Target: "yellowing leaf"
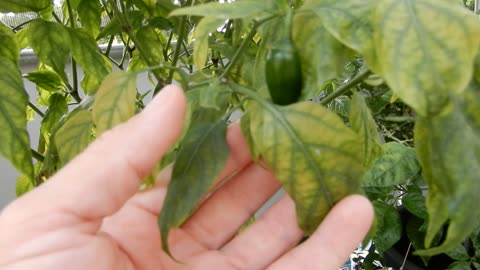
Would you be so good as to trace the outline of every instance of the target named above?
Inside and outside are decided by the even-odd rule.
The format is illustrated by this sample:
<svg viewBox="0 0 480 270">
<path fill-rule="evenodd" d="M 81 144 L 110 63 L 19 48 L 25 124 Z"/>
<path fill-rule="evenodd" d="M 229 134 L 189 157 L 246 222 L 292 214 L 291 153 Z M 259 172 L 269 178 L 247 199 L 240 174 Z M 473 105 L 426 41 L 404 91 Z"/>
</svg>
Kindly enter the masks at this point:
<svg viewBox="0 0 480 270">
<path fill-rule="evenodd" d="M 370 0 L 351 0 L 347 1 L 329 0 L 306 0 L 301 9 L 302 12 L 307 11 L 313 11 L 318 15 L 322 25 L 336 38 L 348 47 L 362 54 L 369 61 L 374 60 L 373 41 L 373 28 L 371 20 L 371 16 L 374 1 Z"/>
<path fill-rule="evenodd" d="M 194 58 L 194 63 L 196 68 L 200 70 L 204 68 L 208 58 L 209 40 L 210 33 L 216 31 L 217 27 L 224 23 L 224 20 L 213 17 L 207 17 L 202 19 L 195 30 Z"/>
<path fill-rule="evenodd" d="M 93 125 L 91 112 L 86 110 L 81 110 L 74 113 L 55 134 L 54 140 L 58 154 L 62 163 L 66 164 L 85 149 L 89 145 L 92 140 L 92 131 Z"/>
<path fill-rule="evenodd" d="M 451 101 L 450 97 L 464 91 L 471 78 L 473 70 L 473 63 L 480 44 L 480 25 L 477 18 L 473 13 L 457 4 L 448 3 L 434 0 L 382 0 L 377 3 L 375 18 L 375 42 L 378 63 L 370 64 L 374 71 L 382 75 L 395 94 L 422 116 L 436 115 L 446 109 Z"/>
<path fill-rule="evenodd" d="M 297 219 L 302 229 L 310 234 L 314 231 L 332 207 L 345 196 L 359 191 L 361 179 L 364 171 L 364 157 L 362 147 L 362 141 L 352 130 L 348 129 L 337 115 L 321 106 L 312 103 L 304 102 L 285 107 L 278 107 L 265 103 L 252 107 L 249 112 L 249 126 L 242 124 L 242 128 L 247 137 L 254 154 L 258 154 L 273 172 L 290 196 L 296 202 Z"/>
<path fill-rule="evenodd" d="M 464 114 L 463 107 L 457 104 L 448 114 L 431 118 L 420 118 L 417 122 L 415 132 L 415 143 L 419 159 L 423 169 L 424 177 L 429 187 L 427 199 L 427 207 L 429 215 L 428 228 L 424 246 L 429 247 L 438 231 L 448 222 L 448 230 L 445 241 L 439 246 L 416 252 L 422 256 L 429 256 L 451 250 L 464 241 L 478 227 L 480 219 L 480 210 L 478 206 L 478 195 L 480 191 L 480 183 L 478 179 L 480 172 L 480 133 L 477 124 Z"/>
<path fill-rule="evenodd" d="M 163 207 L 158 219 L 161 232 L 162 245 L 165 251 L 169 252 L 168 247 L 168 234 L 171 228 L 177 227 L 184 223 L 187 219 L 200 204 L 202 199 L 211 188 L 223 168 L 229 152 L 229 147 L 226 142 L 226 132 L 227 124 L 225 120 L 220 118 L 224 115 L 219 113 L 219 111 L 211 109 L 203 109 L 195 111 L 192 117 L 191 126 L 181 143 L 180 149 L 177 154 L 172 173 L 172 179 L 170 183 Z"/>
<path fill-rule="evenodd" d="M 106 77 L 96 95 L 95 101 L 93 105 L 93 120 L 96 126 L 98 135 L 131 118 L 135 113 L 136 93 L 136 74 L 131 74 L 122 71 L 118 71 L 110 74 Z"/>
<path fill-rule="evenodd" d="M 26 115 L 26 110 L 28 103 L 28 96 L 24 89 L 21 75 L 13 61 L 4 57 L 0 56 L 0 123 L 0 154 L 9 160 L 13 166 L 33 182 L 33 167 L 30 146 L 30 141 L 26 126 L 27 122 Z M 8 50 L 10 48 L 0 47 L 0 51 Z"/>
<path fill-rule="evenodd" d="M 64 96 L 58 93 L 55 93 L 50 97 L 49 102 L 50 105 L 42 121 L 40 130 L 42 135 L 47 142 L 52 133 L 54 133 L 55 129 L 59 123 L 61 119 L 68 111 L 68 106 Z"/>
<path fill-rule="evenodd" d="M 322 27 L 320 17 L 314 13 L 305 11 L 297 14 L 294 18 L 292 34 L 301 59 L 304 88 L 301 94 L 306 98 L 310 98 L 313 94 L 316 91 L 328 81 L 335 78 L 344 71 L 345 64 L 354 57 L 353 51 L 345 46 L 329 33 L 326 28 Z"/>
<path fill-rule="evenodd" d="M 350 117 L 350 123 L 353 130 L 358 133 L 363 140 L 363 150 L 365 165 L 367 168 L 382 152 L 380 135 L 375 121 L 368 106 L 365 101 L 365 99 L 361 93 L 356 92 L 352 97 Z"/>
</svg>

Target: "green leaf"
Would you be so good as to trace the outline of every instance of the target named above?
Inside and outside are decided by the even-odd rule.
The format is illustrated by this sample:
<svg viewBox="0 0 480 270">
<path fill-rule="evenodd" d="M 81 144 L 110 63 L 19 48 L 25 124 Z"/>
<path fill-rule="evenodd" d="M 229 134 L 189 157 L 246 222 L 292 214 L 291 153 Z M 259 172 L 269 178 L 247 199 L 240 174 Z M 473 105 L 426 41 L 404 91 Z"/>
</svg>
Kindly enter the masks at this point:
<svg viewBox="0 0 480 270">
<path fill-rule="evenodd" d="M 120 22 L 118 18 L 116 17 L 114 17 L 105 25 L 100 33 L 96 38 L 96 40 L 100 40 L 101 39 L 109 36 L 116 35 L 122 32 L 122 27 Z"/>
<path fill-rule="evenodd" d="M 79 110 L 71 116 L 69 118 L 59 130 L 55 133 L 54 140 L 55 144 L 60 160 L 63 164 L 67 164 L 71 160 L 79 154 L 89 145 L 92 140 L 92 132 L 93 124 L 91 112 L 86 110 Z"/>
<path fill-rule="evenodd" d="M 19 61 L 19 51 L 16 40 L 15 36 L 11 30 L 1 23 L 0 24 L 0 58 L 4 58 L 7 59 L 11 61 L 16 65 L 18 65 Z"/>
<path fill-rule="evenodd" d="M 327 107 L 334 112 L 335 112 L 341 116 L 347 118 L 350 116 L 351 106 L 351 99 L 347 96 L 340 96 L 331 102 Z"/>
<path fill-rule="evenodd" d="M 245 0 L 228 3 L 222 3 L 214 2 L 188 7 L 176 9 L 169 14 L 169 16 L 182 16 L 186 15 L 197 16 L 203 16 L 221 19 L 235 19 L 248 17 L 259 13 L 265 11 L 269 10 L 270 6 L 267 1 Z"/>
<path fill-rule="evenodd" d="M 29 43 L 27 35 L 28 31 L 28 27 L 26 27 L 16 32 L 15 36 L 18 46 L 18 51 L 20 51 L 28 47 Z"/>
<path fill-rule="evenodd" d="M 26 115 L 26 110 L 28 103 L 28 96 L 25 91 L 21 75 L 17 67 L 11 59 L 0 57 L 0 75 L 1 73 L 0 83 L 0 154 L 9 160 L 13 166 L 31 180 L 33 179 L 33 167 L 30 149 L 30 141 L 26 126 L 27 122 Z M 5 47 L 0 47 L 0 51 L 4 51 Z"/>
<path fill-rule="evenodd" d="M 395 94 L 422 116 L 434 115 L 446 109 L 452 95 L 458 94 L 464 91 L 470 80 L 473 72 L 473 63 L 480 44 L 480 26 L 476 17 L 473 13 L 458 5 L 434 0 L 386 0 L 378 2 L 375 17 L 376 30 L 375 41 L 378 63 L 371 67 L 378 73 L 383 76 Z"/>
<path fill-rule="evenodd" d="M 66 84 L 68 80 L 65 70 L 65 66 L 70 46 L 70 37 L 68 32 L 64 26 L 58 23 L 48 22 L 41 19 L 36 19 L 30 23 L 27 34 L 30 45 L 40 59 L 40 61 L 53 68 L 58 73 Z"/>
<path fill-rule="evenodd" d="M 16 196 L 19 197 L 33 189 L 35 186 L 33 183 L 31 178 L 23 174 L 19 174 L 21 175 L 16 179 Z"/>
<path fill-rule="evenodd" d="M 68 30 L 70 35 L 70 45 L 72 56 L 83 69 L 85 73 L 90 74 L 96 78 L 97 80 L 102 81 L 106 77 L 109 72 L 102 55 L 100 49 L 99 49 L 95 40 L 85 32 L 80 29 L 73 29 L 69 28 Z"/>
<path fill-rule="evenodd" d="M 425 220 L 421 218 L 415 217 L 417 216 L 411 216 L 413 217 L 409 217 L 407 223 L 405 227 L 405 232 L 407 236 L 411 243 L 414 250 L 419 250 L 424 249 L 425 230 L 423 229 L 425 226 Z M 425 265 L 426 266 L 428 262 L 429 257 L 421 257 L 421 258 Z"/>
<path fill-rule="evenodd" d="M 427 205 L 429 216 L 429 225 L 426 240 L 426 246 L 429 247 L 434 237 L 447 221 L 449 225 L 446 239 L 440 246 L 417 252 L 421 255 L 432 255 L 444 252 L 456 247 L 478 227 L 480 218 L 480 210 L 478 206 L 477 197 L 480 192 L 480 183 L 478 179 L 480 172 L 480 134 L 467 116 L 463 112 L 463 108 L 457 104 L 450 113 L 432 118 L 420 118 L 417 122 L 415 130 L 415 143 L 419 160 L 422 166 L 424 177 L 429 187 L 427 199 Z"/>
<path fill-rule="evenodd" d="M 449 257 L 455 260 L 460 261 L 466 261 L 470 260 L 470 256 L 468 255 L 467 251 L 463 245 L 464 244 L 460 245 L 459 245 L 455 248 L 445 253 L 449 256 Z"/>
<path fill-rule="evenodd" d="M 99 0 L 82 0 L 76 9 L 81 22 L 84 29 L 93 37 L 97 37 L 100 31 L 102 8 Z"/>
<path fill-rule="evenodd" d="M 393 142 L 382 145 L 383 153 L 379 158 L 374 161 L 372 165 L 363 178 L 363 186 L 374 186 L 383 187 L 404 184 L 411 178 L 417 175 L 420 170 L 420 166 L 416 158 L 416 153 L 415 149 Z"/>
<path fill-rule="evenodd" d="M 221 84 L 219 80 L 214 80 L 209 84 L 203 87 L 196 88 L 187 92 L 187 97 L 189 105 L 192 109 L 192 113 L 196 109 L 200 107 L 202 108 L 213 109 L 220 111 L 225 111 L 229 105 L 231 92 L 226 92 L 223 84 Z"/>
<path fill-rule="evenodd" d="M 337 39 L 350 48 L 360 53 L 366 58 L 368 63 L 375 58 L 373 43 L 373 27 L 371 19 L 371 15 L 373 8 L 373 4 L 377 1 L 367 0 L 351 0 L 347 1 L 329 0 L 306 0 L 300 11 L 313 11 L 318 15 L 324 27 Z"/>
<path fill-rule="evenodd" d="M 461 261 L 457 261 L 448 266 L 447 270 L 471 270 L 471 263 L 469 262 Z"/>
<path fill-rule="evenodd" d="M 158 17 L 153 17 L 149 19 L 148 20 L 148 26 L 153 27 L 157 29 L 164 30 L 172 30 L 174 26 L 171 21 L 163 17 L 157 16 Z"/>
<path fill-rule="evenodd" d="M 31 11 L 38 12 L 43 10 L 52 8 L 54 3 L 50 0 L 0 0 L 0 12 L 12 12 L 16 13 L 17 12 L 26 12 Z"/>
<path fill-rule="evenodd" d="M 68 111 L 68 106 L 64 96 L 58 93 L 54 93 L 50 98 L 49 103 L 50 105 L 41 123 L 40 131 L 42 136 L 44 136 L 45 140 L 48 140 L 50 136 L 55 130 L 61 119 Z"/>
<path fill-rule="evenodd" d="M 93 120 L 96 126 L 98 135 L 115 126 L 126 121 L 135 115 L 136 92 L 136 73 L 129 73 L 121 71 L 117 71 L 108 75 L 103 82 L 97 93 L 93 106 Z"/>
<path fill-rule="evenodd" d="M 145 59 L 142 59 L 148 63 L 154 63 L 158 65 L 165 61 L 163 53 L 163 49 L 165 45 L 161 40 L 158 33 L 156 32 L 155 28 L 149 26 L 145 26 L 140 28 L 137 32 L 137 37 L 141 42 L 143 46 L 144 50 L 143 49 L 141 56 Z"/>
<path fill-rule="evenodd" d="M 381 141 L 380 136 L 376 123 L 366 102 L 362 94 L 358 92 L 355 92 L 352 98 L 350 116 L 350 123 L 352 128 L 363 140 L 363 151 L 365 163 L 365 167 L 369 167 L 375 159 L 379 157 L 382 153 Z"/>
<path fill-rule="evenodd" d="M 373 238 L 373 242 L 374 242 L 379 252 L 382 253 L 390 248 L 401 238 L 402 230 L 402 225 L 401 221 L 400 216 L 397 210 L 392 206 L 380 201 L 374 201 L 373 204 L 375 212 L 375 216 L 377 220 L 377 229 L 376 234 Z"/>
<path fill-rule="evenodd" d="M 249 134 L 250 149 L 256 154 L 260 155 L 265 163 L 273 172 L 290 196 L 296 202 L 297 219 L 301 228 L 308 234 L 312 233 L 332 207 L 340 200 L 347 195 L 359 192 L 361 177 L 364 171 L 361 141 L 355 133 L 346 127 L 341 119 L 334 113 L 321 106 L 307 102 L 298 103 L 290 106 L 278 107 L 266 102 L 254 107 L 247 113 L 251 114 L 248 119 L 250 126 L 242 124 L 244 134 Z M 312 128 L 322 131 L 320 132 L 312 132 Z M 253 159 L 259 159 L 255 155 Z"/>
<path fill-rule="evenodd" d="M 472 263 L 475 268 L 475 269 L 480 270 L 480 263 L 476 262 L 472 262 Z"/>
<path fill-rule="evenodd" d="M 335 78 L 344 71 L 345 64 L 354 57 L 353 51 L 342 44 L 323 27 L 322 28 L 320 18 L 312 12 L 306 12 L 297 13 L 293 22 L 292 36 L 297 48 L 301 59 L 304 88 L 301 95 L 305 98 L 311 98 L 314 93 L 328 81 Z"/>
<path fill-rule="evenodd" d="M 38 70 L 24 75 L 25 78 L 34 83 L 39 87 L 47 91 L 54 92 L 63 91 L 66 87 L 62 80 L 58 74 L 52 71 L 48 70 L 44 69 L 46 70 Z"/>
<path fill-rule="evenodd" d="M 191 122 L 192 124 L 188 132 L 182 142 L 173 167 L 172 175 L 172 179 L 169 185 L 164 205 L 158 219 L 161 232 L 162 246 L 168 253 L 168 234 L 171 228 L 177 227 L 184 223 L 192 213 L 201 203 L 201 199 L 208 197 L 205 193 L 209 191 L 223 168 L 229 152 L 229 147 L 226 141 L 226 133 L 227 123 L 222 119 L 218 120 L 219 116 L 218 111 L 210 109 L 205 109 L 196 111 Z"/>
<path fill-rule="evenodd" d="M 220 19 L 215 17 L 207 17 L 202 19 L 195 30 L 194 59 L 194 63 L 196 67 L 200 70 L 204 68 L 208 58 L 209 40 L 210 33 L 216 31 L 216 28 L 225 23 L 224 19 Z"/>
<path fill-rule="evenodd" d="M 422 189 L 416 185 L 409 185 L 407 188 L 407 193 L 402 199 L 402 205 L 411 213 L 418 217 L 426 220 L 428 215 L 426 206 L 425 197 L 423 194 Z"/>
</svg>

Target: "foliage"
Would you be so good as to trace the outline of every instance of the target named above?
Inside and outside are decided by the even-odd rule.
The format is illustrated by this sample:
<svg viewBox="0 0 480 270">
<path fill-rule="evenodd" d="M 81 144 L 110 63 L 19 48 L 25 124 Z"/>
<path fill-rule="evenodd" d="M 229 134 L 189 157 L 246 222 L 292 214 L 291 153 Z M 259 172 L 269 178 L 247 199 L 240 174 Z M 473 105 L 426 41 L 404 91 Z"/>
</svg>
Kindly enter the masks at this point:
<svg viewBox="0 0 480 270">
<path fill-rule="evenodd" d="M 192 1 L 188 0 L 64 0 L 61 15 L 54 12 L 53 1 L 25 0 L 20 1 L 0 0 L 0 12 L 35 12 L 38 16 L 31 21 L 13 28 L 0 24 L 0 152 L 21 172 L 16 189 L 19 195 L 39 185 L 87 147 L 96 136 L 128 119 L 143 108 L 143 95 L 136 87 L 137 74 L 147 72 L 152 84 L 151 94 L 155 95 L 168 83 L 182 84 L 188 98 L 188 112 L 183 137 L 158 166 L 157 170 L 174 161 L 172 184 L 158 225 L 165 240 L 171 228 L 181 226 L 217 186 L 228 181 L 215 181 L 229 151 L 225 136 L 228 119 L 233 112 L 242 111 L 241 126 L 254 160 L 271 169 L 295 203 L 299 225 L 310 235 L 334 204 L 349 194 L 364 193 L 373 201 L 377 215 L 376 225 L 372 231 L 371 257 L 388 249 L 400 238 L 403 229 L 395 209 L 401 204 L 417 218 L 416 227 L 404 228 L 418 254 L 428 262 L 428 256 L 446 252 L 458 261 L 449 269 L 467 269 L 467 264 L 478 267 L 477 254 L 466 257 L 455 251 L 465 240 L 478 234 L 480 215 L 475 199 L 480 190 L 477 179 L 480 173 L 480 59 L 477 55 L 480 43 L 480 23 L 472 11 L 474 1 L 448 0 L 295 0 Z M 290 36 L 300 59 L 303 82 L 299 101 L 287 107 L 271 103 L 266 75 L 266 57 L 285 36 Z M 22 77 L 36 84 L 39 100 L 29 100 L 19 70 L 19 51 L 26 47 L 32 48 L 39 60 L 38 69 Z M 42 119 L 38 149 L 32 149 L 26 127 L 28 115 L 33 109 Z M 111 57 L 112 43 L 119 41 L 125 47 L 121 62 Z M 154 183 L 151 175 L 145 182 L 147 186 Z M 82 79 L 78 75 L 79 67 L 86 73 Z M 478 240 L 474 240 L 473 250 L 479 250 Z M 100 50 L 98 43 L 106 42 L 106 48 Z M 65 68 L 70 59 L 72 64 L 69 72 Z M 279 93 L 288 90 L 277 84 Z"/>
</svg>

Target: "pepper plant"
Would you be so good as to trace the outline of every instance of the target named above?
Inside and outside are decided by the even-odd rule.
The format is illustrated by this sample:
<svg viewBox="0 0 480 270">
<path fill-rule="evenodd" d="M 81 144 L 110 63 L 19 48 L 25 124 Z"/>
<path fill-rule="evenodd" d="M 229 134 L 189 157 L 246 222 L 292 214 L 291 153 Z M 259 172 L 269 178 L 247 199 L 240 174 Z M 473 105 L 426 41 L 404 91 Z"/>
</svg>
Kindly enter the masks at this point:
<svg viewBox="0 0 480 270">
<path fill-rule="evenodd" d="M 456 0 L 264 0 L 213 1 L 208 0 L 64 0 L 61 13 L 55 12 L 52 0 L 0 0 L 0 12 L 35 12 L 36 18 L 18 26 L 0 25 L 0 154 L 8 159 L 22 174 L 17 180 L 17 194 L 22 194 L 46 181 L 105 131 L 127 120 L 143 108 L 145 95 L 155 95 L 167 84 L 180 83 L 188 98 L 188 113 L 182 138 L 145 181 L 144 189 L 154 184 L 155 174 L 168 164 L 173 163 L 173 176 L 159 222 L 164 248 L 168 253 L 167 235 L 171 229 L 182 225 L 208 195 L 228 155 L 225 133 L 232 113 L 242 111 L 240 124 L 254 160 L 272 171 L 296 204 L 298 223 L 307 236 L 312 233 L 335 203 L 351 193 L 365 193 L 372 200 L 378 215 L 371 236 L 378 251 L 384 252 L 400 238 L 401 229 L 395 208 L 402 199 L 405 207 L 421 218 L 422 236 L 414 238 L 418 254 L 424 257 L 454 250 L 479 228 L 480 208 L 476 207 L 476 197 L 480 192 L 480 78 L 478 51 L 480 42 L 480 21 L 467 6 L 473 3 Z M 28 110 L 34 110 L 42 119 L 38 149 L 32 149 L 26 127 Z M 27 74 L 19 73 L 19 52 L 28 46 L 39 58 L 38 70 Z M 152 84 L 152 91 L 142 95 L 136 88 L 137 74 L 147 72 Z M 114 60 L 110 54 L 115 40 L 124 44 L 123 61 Z M 36 84 L 39 100 L 29 99 L 22 80 L 28 80 Z M 72 69 L 66 70 L 67 59 L 71 59 Z M 77 75 L 80 68 L 85 72 L 84 78 Z M 102 51 L 98 45 L 103 42 L 108 45 Z M 423 187 L 428 187 L 428 196 L 424 197 Z"/>
</svg>

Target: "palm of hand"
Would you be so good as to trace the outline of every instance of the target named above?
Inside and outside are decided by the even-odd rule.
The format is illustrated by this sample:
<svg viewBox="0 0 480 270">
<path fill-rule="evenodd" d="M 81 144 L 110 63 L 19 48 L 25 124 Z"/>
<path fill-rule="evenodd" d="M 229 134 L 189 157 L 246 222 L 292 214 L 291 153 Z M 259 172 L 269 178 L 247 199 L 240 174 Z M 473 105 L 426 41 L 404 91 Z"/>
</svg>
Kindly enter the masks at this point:
<svg viewBox="0 0 480 270">
<path fill-rule="evenodd" d="M 156 163 L 174 142 L 180 133 L 185 105 L 184 96 L 180 90 L 171 87 L 162 91 L 145 111 L 124 124 L 103 135 L 84 152 L 43 185 L 22 197 L 5 209 L 0 217 L 0 270 L 36 269 L 40 270 L 75 269 L 121 270 L 250 269 L 337 269 L 361 240 L 368 230 L 372 217 L 372 208 L 363 197 L 353 196 L 339 203 L 309 240 L 297 246 L 303 234 L 296 224 L 294 204 L 287 195 L 282 198 L 261 217 L 240 234 L 237 230 L 281 187 L 270 172 L 252 163 L 247 147 L 237 124 L 230 127 L 227 137 L 231 152 L 219 179 L 236 172 L 236 176 L 214 193 L 182 227 L 171 231 L 169 242 L 171 252 L 180 263 L 173 260 L 162 251 L 157 220 L 166 191 L 167 182 L 170 178 L 168 168 L 159 175 L 158 185 L 150 191 L 139 193 L 140 180 L 147 176 Z"/>
</svg>

